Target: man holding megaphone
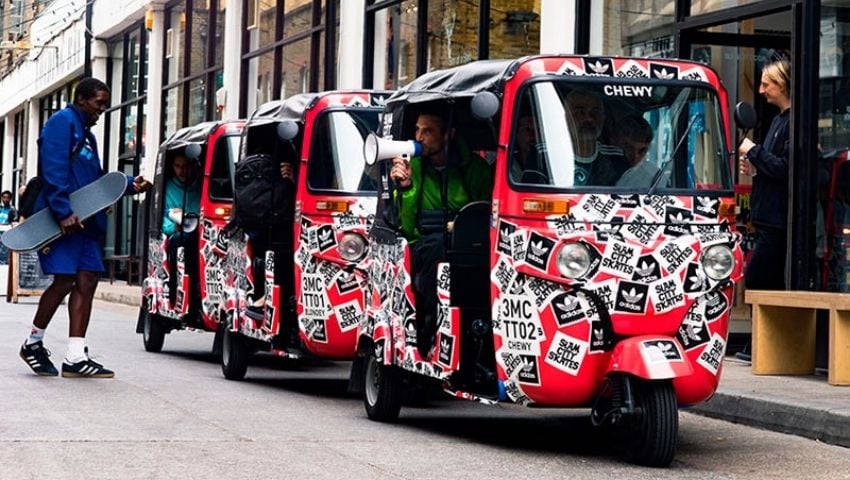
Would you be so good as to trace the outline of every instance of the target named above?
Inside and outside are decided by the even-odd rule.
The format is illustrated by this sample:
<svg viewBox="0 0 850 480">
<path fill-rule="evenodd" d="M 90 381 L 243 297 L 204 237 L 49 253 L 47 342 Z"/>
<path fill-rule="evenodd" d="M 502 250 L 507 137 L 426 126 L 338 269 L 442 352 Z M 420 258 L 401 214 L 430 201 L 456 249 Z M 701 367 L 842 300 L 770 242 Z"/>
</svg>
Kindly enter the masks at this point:
<svg viewBox="0 0 850 480">
<path fill-rule="evenodd" d="M 446 109 L 437 105 L 430 105 L 420 110 L 415 126 L 415 140 L 420 144 L 419 153 L 409 158 L 393 157 L 390 177 L 397 187 L 395 196 L 402 233 L 411 245 L 412 267 L 412 283 L 417 305 L 417 342 L 421 355 L 426 356 L 433 344 L 437 323 L 436 267 L 439 262 L 445 261 L 447 225 L 461 208 L 469 202 L 491 199 L 493 174 L 490 166 L 485 160 L 471 152 L 465 143 L 455 137 L 455 129 L 449 126 Z"/>
</svg>

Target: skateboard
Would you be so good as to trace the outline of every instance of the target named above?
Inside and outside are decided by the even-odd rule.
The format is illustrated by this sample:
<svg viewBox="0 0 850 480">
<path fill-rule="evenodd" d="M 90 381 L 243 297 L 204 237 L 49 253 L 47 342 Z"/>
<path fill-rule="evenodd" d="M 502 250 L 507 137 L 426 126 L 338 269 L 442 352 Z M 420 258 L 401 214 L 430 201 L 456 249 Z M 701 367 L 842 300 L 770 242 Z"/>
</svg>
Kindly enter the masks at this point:
<svg viewBox="0 0 850 480">
<path fill-rule="evenodd" d="M 110 172 L 93 182 L 70 194 L 71 210 L 83 221 L 91 217 L 100 211 L 110 206 L 122 197 L 127 188 L 127 177 L 119 172 Z M 0 240 L 9 250 L 24 252 L 38 250 L 62 235 L 61 230 L 48 208 L 44 208 L 35 213 L 13 228 L 3 234 Z"/>
</svg>

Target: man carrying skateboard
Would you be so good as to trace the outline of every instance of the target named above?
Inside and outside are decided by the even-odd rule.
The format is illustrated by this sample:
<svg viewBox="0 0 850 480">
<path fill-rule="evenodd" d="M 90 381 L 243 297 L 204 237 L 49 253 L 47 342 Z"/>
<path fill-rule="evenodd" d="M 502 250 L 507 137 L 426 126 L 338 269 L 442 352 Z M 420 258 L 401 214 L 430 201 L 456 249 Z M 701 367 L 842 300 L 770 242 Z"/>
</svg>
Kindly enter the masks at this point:
<svg viewBox="0 0 850 480">
<path fill-rule="evenodd" d="M 62 365 L 62 377 L 80 377 L 111 378 L 115 373 L 89 358 L 85 342 L 85 336 L 91 315 L 92 303 L 98 280 L 98 274 L 104 270 L 99 241 L 106 228 L 106 213 L 101 212 L 84 222 L 71 210 L 69 194 L 97 180 L 103 175 L 95 138 L 90 129 L 109 106 L 109 89 L 102 81 L 92 78 L 83 78 L 74 91 L 74 103 L 51 116 L 43 128 L 39 140 L 39 171 L 44 185 L 33 210 L 48 208 L 60 226 L 63 236 L 39 251 L 39 260 L 44 273 L 53 275 L 53 282 L 42 294 L 30 333 L 21 348 L 20 355 L 36 374 L 43 376 L 55 376 L 59 373 L 49 358 L 50 354 L 43 344 L 44 332 L 63 299 L 70 293 L 68 306 L 70 322 L 68 350 Z M 141 176 L 134 178 L 128 176 L 125 194 L 140 193 L 151 185 Z"/>
</svg>

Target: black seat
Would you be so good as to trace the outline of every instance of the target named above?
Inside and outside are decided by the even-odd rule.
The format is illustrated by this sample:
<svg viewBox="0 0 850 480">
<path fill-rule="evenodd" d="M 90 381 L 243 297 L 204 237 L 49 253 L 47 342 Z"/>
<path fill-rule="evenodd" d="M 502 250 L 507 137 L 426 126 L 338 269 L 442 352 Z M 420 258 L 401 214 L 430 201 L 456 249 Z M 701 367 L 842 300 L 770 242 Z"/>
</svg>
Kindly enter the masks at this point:
<svg viewBox="0 0 850 480">
<path fill-rule="evenodd" d="M 489 268 L 490 250 L 489 245 L 490 203 L 485 201 L 471 202 L 460 209 L 454 220 L 447 258 L 451 265 L 451 296 L 453 305 L 464 306 L 470 306 L 489 305 Z"/>
</svg>

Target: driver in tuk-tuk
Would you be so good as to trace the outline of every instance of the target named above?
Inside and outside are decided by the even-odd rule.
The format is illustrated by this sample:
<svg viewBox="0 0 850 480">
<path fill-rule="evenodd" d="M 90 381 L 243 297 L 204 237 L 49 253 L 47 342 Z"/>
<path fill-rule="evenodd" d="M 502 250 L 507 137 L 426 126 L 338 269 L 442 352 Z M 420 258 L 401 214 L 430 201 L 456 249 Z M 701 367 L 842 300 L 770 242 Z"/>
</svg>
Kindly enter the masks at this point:
<svg viewBox="0 0 850 480">
<path fill-rule="evenodd" d="M 188 271 L 192 273 L 197 257 L 197 244 L 191 243 L 197 233 L 186 234 L 182 230 L 183 214 L 198 214 L 200 205 L 200 186 L 197 162 L 189 159 L 180 151 L 172 156 L 172 174 L 165 184 L 164 211 L 162 226 L 162 232 L 168 237 L 167 250 L 171 281 L 170 289 L 172 293 L 176 287 L 176 273 L 177 251 L 180 246 L 184 247 L 185 259 Z"/>
<path fill-rule="evenodd" d="M 565 106 L 567 121 L 572 139 L 575 156 L 575 185 L 598 186 L 613 186 L 624 172 L 630 167 L 621 149 L 617 147 L 601 143 L 599 139 L 602 133 L 606 117 L 604 104 L 597 94 L 589 90 L 578 88 L 567 93 L 565 100 Z"/>
<path fill-rule="evenodd" d="M 393 159 L 390 177 L 398 188 L 396 196 L 402 233 L 410 244 L 412 261 L 412 283 L 417 309 L 417 343 L 421 354 L 425 356 L 432 346 L 437 326 L 437 287 L 436 268 L 438 263 L 446 260 L 446 225 L 464 205 L 471 202 L 491 199 L 493 174 L 491 167 L 484 159 L 470 151 L 467 145 L 456 136 L 456 130 L 449 125 L 447 110 L 437 105 L 430 105 L 420 110 L 415 125 L 415 140 L 422 145 L 422 153 L 407 160 L 397 157 Z"/>
</svg>

